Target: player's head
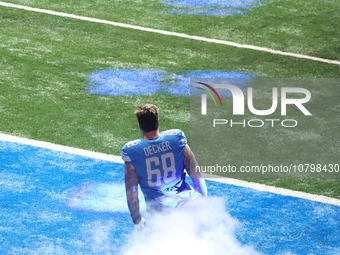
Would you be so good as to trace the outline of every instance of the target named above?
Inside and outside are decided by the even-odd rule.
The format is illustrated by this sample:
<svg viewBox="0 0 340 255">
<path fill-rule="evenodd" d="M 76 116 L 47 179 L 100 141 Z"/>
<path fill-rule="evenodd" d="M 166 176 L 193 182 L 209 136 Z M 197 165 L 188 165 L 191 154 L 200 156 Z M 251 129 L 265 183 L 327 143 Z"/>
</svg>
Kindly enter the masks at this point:
<svg viewBox="0 0 340 255">
<path fill-rule="evenodd" d="M 146 105 L 139 106 L 139 108 L 135 111 L 140 127 L 144 132 L 148 132 L 153 131 L 158 129 L 159 122 L 158 117 L 159 109 L 156 105 L 150 104 L 144 104 Z"/>
</svg>

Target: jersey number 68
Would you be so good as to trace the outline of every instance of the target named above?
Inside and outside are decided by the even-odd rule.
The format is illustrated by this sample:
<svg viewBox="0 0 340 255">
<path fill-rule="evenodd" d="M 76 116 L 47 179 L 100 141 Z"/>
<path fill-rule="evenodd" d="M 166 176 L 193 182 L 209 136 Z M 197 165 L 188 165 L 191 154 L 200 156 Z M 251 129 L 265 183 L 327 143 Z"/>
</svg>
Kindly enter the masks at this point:
<svg viewBox="0 0 340 255">
<path fill-rule="evenodd" d="M 151 158 L 146 158 L 146 167 L 148 180 L 148 184 L 150 187 L 154 187 L 162 185 L 162 183 L 168 184 L 176 179 L 176 170 L 174 153 L 173 152 L 169 152 L 159 156 L 149 157 Z"/>
</svg>

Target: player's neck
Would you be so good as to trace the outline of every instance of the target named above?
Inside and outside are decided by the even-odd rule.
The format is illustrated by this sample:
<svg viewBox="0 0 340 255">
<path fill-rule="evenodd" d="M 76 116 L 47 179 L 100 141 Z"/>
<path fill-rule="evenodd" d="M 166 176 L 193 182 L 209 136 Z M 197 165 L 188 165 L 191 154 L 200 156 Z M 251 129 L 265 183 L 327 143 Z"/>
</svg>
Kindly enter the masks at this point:
<svg viewBox="0 0 340 255">
<path fill-rule="evenodd" d="M 147 140 L 151 140 L 156 138 L 160 136 L 159 130 L 158 129 L 153 131 L 147 132 L 142 131 L 143 137 L 143 139 Z"/>
</svg>

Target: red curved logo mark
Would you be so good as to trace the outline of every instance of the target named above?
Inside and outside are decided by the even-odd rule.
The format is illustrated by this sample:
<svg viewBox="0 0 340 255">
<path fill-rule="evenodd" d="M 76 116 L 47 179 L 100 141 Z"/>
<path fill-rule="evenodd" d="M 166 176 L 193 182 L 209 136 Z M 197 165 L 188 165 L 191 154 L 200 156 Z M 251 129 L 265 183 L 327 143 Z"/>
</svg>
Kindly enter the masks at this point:
<svg viewBox="0 0 340 255">
<path fill-rule="evenodd" d="M 198 82 L 198 83 L 203 85 L 207 87 L 214 92 L 217 97 L 218 98 L 221 105 L 222 107 L 222 102 L 220 97 L 216 90 L 211 86 L 207 84 L 200 82 Z M 216 106 L 217 104 L 212 94 L 207 90 L 203 88 L 198 87 L 198 89 L 200 89 L 204 91 L 210 95 L 213 100 Z"/>
</svg>

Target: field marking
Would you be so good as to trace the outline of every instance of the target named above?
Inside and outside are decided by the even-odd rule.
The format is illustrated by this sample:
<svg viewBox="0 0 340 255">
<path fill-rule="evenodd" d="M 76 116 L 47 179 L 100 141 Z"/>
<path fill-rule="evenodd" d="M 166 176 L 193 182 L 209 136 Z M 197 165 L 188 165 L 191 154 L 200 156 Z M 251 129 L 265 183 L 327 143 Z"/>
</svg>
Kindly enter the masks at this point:
<svg viewBox="0 0 340 255">
<path fill-rule="evenodd" d="M 197 36 L 190 35 L 182 33 L 172 32 L 161 30 L 132 25 L 116 22 L 109 21 L 101 19 L 93 18 L 60 12 L 53 11 L 49 10 L 36 8 L 3 2 L 0 2 L 1 7 L 2 6 L 20 9 L 41 13 L 81 20 L 97 23 L 108 24 L 114 26 L 133 29 L 143 31 L 167 35 L 206 42 L 220 44 L 236 47 L 239 48 L 249 49 L 258 51 L 267 52 L 278 55 L 289 56 L 304 59 L 322 62 L 330 64 L 340 65 L 340 61 L 332 60 L 310 56 L 306 55 L 280 51 L 267 48 L 250 45 L 235 43 L 234 42 L 208 38 Z"/>
<path fill-rule="evenodd" d="M 286 196 L 291 196 L 324 203 L 340 206 L 340 200 L 338 199 L 297 191 L 256 183 L 239 180 L 230 178 L 221 177 L 213 176 L 215 175 L 204 174 L 204 178 L 208 180 L 242 187 L 251 188 L 260 191 L 269 192 Z M 19 143 L 36 147 L 58 151 L 86 157 L 109 161 L 122 164 L 125 162 L 120 158 L 122 157 L 102 153 L 85 150 L 51 143 L 47 142 L 34 140 L 0 133 L 0 140 L 5 141 Z"/>
<path fill-rule="evenodd" d="M 110 155 L 102 153 L 85 150 L 77 148 L 60 145 L 47 142 L 34 140 L 26 138 L 17 137 L 17 136 L 8 135 L 1 133 L 0 134 L 0 140 L 11 142 L 19 143 L 36 147 L 39 147 L 56 151 L 69 153 L 72 154 L 92 158 L 109 161 L 119 163 L 124 163 L 124 161 L 118 156 Z"/>
</svg>

